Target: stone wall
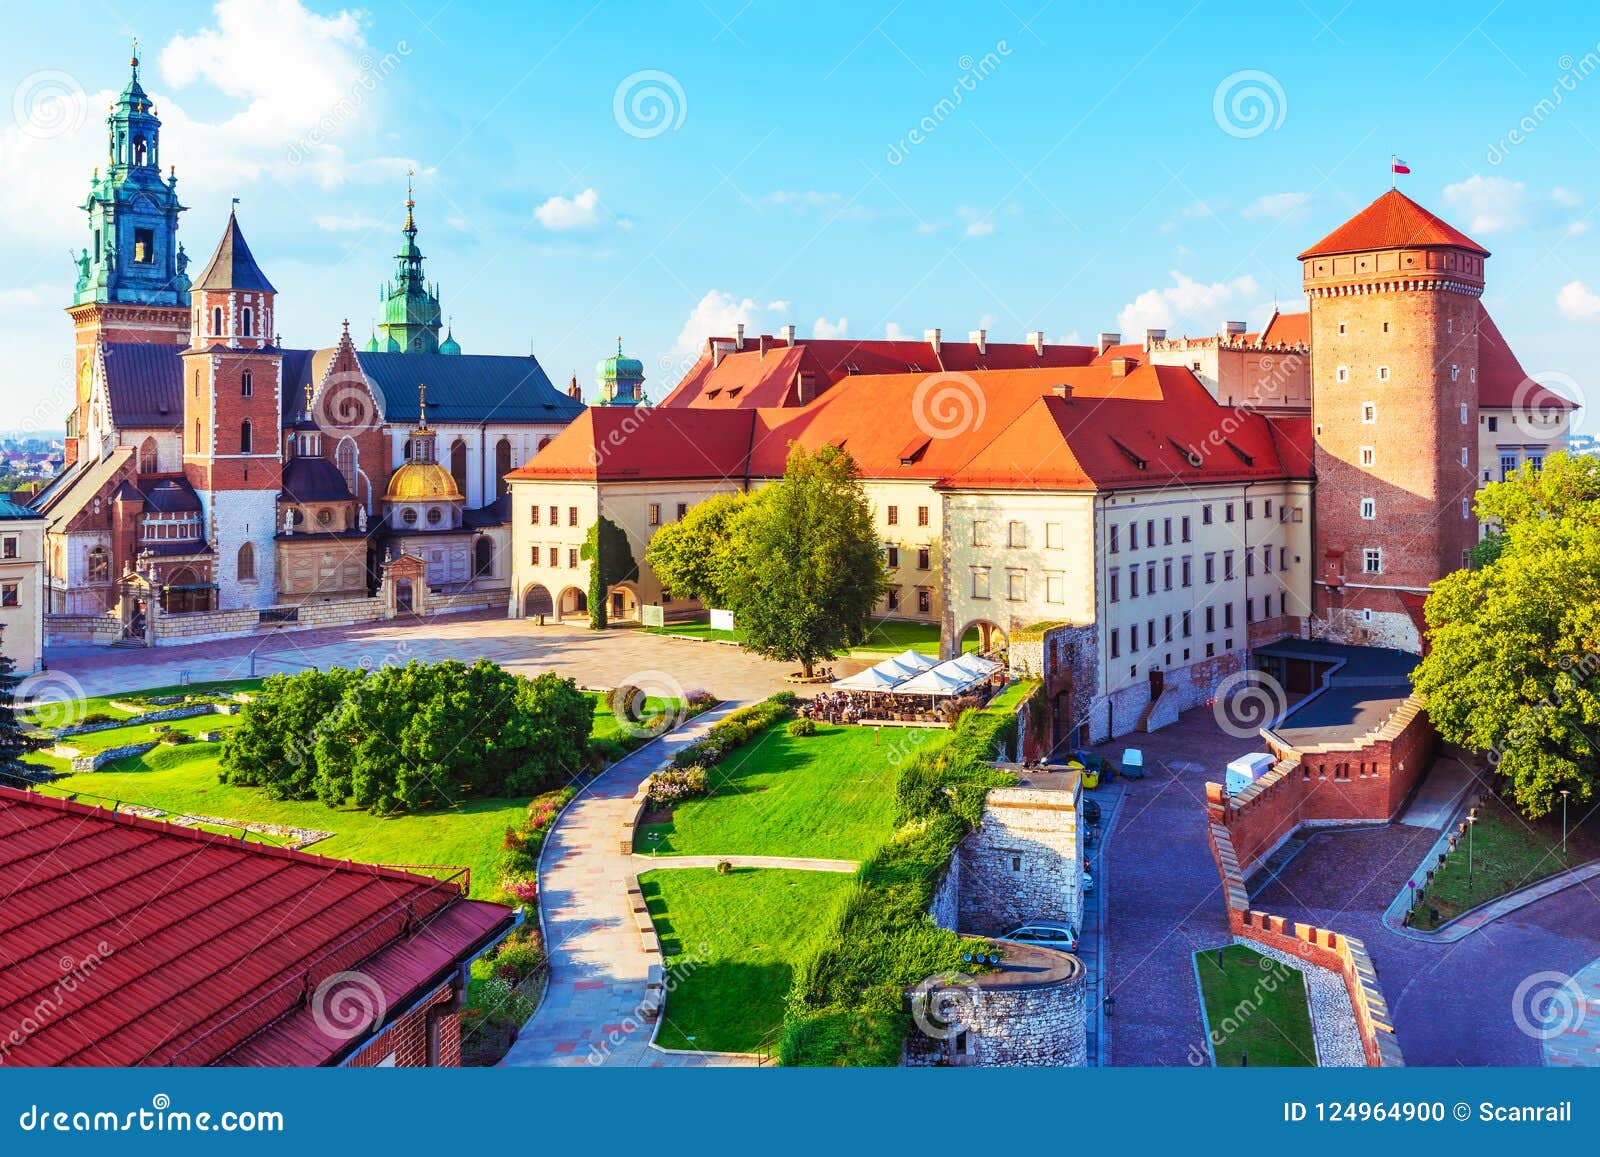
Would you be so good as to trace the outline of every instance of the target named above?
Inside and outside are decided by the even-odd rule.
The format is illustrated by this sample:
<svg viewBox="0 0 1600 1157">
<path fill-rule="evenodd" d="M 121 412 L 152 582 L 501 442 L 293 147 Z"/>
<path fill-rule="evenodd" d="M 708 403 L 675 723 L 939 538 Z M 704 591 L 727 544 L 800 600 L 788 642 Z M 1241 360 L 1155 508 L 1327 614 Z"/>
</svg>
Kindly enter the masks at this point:
<svg viewBox="0 0 1600 1157">
<path fill-rule="evenodd" d="M 1075 781 L 1071 790 L 1044 790 L 1021 788 L 993 789 L 987 795 L 981 824 L 960 844 L 935 903 L 944 907 L 943 927 L 991 935 L 1003 933 L 1020 923 L 1033 919 L 1059 920 L 1082 926 L 1082 831 L 1078 819 L 1078 789 Z M 954 893 L 954 921 L 950 920 L 950 893 Z"/>
<path fill-rule="evenodd" d="M 382 620 L 387 616 L 385 600 L 380 597 L 363 597 L 266 609 L 294 616 L 280 621 L 263 620 L 259 609 L 166 614 L 158 613 L 155 619 L 155 645 L 178 645 L 246 635 L 328 628 Z"/>
<path fill-rule="evenodd" d="M 975 1061 L 979 1067 L 1020 1067 L 1024 1066 L 1083 1067 L 1087 1064 L 1086 1008 L 1087 978 L 1081 962 L 1072 977 L 1041 987 L 983 989 L 976 1003 L 971 1028 Z"/>
<path fill-rule="evenodd" d="M 955 931 L 960 926 L 961 868 L 961 856 L 957 854 L 951 858 L 935 890 L 929 913 L 937 927 Z"/>
<path fill-rule="evenodd" d="M 157 747 L 157 742 L 151 741 L 110 748 L 87 755 L 73 757 L 71 763 L 72 773 L 77 774 L 94 772 L 109 763 L 125 758 L 144 755 Z"/>
</svg>

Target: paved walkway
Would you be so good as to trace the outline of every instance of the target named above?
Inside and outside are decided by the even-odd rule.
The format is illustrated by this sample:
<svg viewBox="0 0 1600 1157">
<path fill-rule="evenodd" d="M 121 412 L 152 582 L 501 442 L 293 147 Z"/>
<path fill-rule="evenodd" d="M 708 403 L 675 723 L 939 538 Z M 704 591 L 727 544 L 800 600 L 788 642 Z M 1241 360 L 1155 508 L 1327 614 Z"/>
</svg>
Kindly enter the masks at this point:
<svg viewBox="0 0 1600 1157">
<path fill-rule="evenodd" d="M 788 857 L 740 855 L 676 855 L 660 856 L 645 854 L 634 854 L 631 858 L 632 870 L 637 873 L 657 870 L 687 868 L 713 868 L 724 861 L 736 868 L 777 868 L 842 873 L 855 873 L 860 867 L 859 861 Z"/>
<path fill-rule="evenodd" d="M 752 1062 L 740 1058 L 665 1052 L 650 1047 L 653 1026 L 641 1018 L 648 964 L 627 900 L 628 879 L 639 870 L 636 857 L 619 849 L 619 833 L 640 783 L 679 748 L 703 736 L 714 723 L 740 705 L 732 702 L 708 712 L 615 763 L 589 785 L 564 811 L 544 846 L 538 874 L 542 922 L 550 969 L 546 995 L 502 1062 L 510 1066 L 566 1065 L 623 1066 L 735 1064 Z"/>
<path fill-rule="evenodd" d="M 1487 789 L 1483 770 L 1469 762 L 1453 749 L 1446 748 L 1440 752 L 1432 767 L 1397 822 L 1410 826 L 1441 830 L 1452 818 L 1475 783 Z"/>
<path fill-rule="evenodd" d="M 1544 990 L 1530 984 L 1523 1007 L 1536 1019 L 1530 1021 L 1544 1038 L 1544 1055 L 1546 1065 L 1564 1067 L 1600 1067 L 1600 958 L 1565 981 L 1558 975 L 1544 977 Z"/>
<path fill-rule="evenodd" d="M 654 687 L 650 674 L 660 672 L 683 687 L 704 687 L 723 699 L 756 700 L 786 687 L 782 677 L 793 665 L 776 663 L 734 647 L 651 634 L 638 629 L 589 630 L 581 626 L 551 625 L 489 613 L 473 613 L 245 638 L 154 649 L 112 649 L 82 646 L 49 648 L 45 658 L 52 672 L 74 678 L 88 696 L 176 683 L 183 671 L 195 682 L 337 666 L 374 666 L 451 658 L 469 662 L 484 656 L 518 673 L 533 674 L 551 670 L 591 687 L 614 687 L 630 681 Z M 867 659 L 838 659 L 831 664 L 840 677 L 866 667 Z"/>
</svg>

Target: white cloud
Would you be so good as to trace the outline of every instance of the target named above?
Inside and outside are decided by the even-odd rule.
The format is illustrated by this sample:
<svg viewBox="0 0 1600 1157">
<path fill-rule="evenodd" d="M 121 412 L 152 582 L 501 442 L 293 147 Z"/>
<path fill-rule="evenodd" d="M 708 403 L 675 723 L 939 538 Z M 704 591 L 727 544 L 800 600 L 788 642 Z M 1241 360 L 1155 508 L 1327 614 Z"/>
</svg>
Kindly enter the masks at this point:
<svg viewBox="0 0 1600 1157">
<path fill-rule="evenodd" d="M 1583 199 L 1581 195 L 1574 191 L 1563 187 L 1556 187 L 1552 192 L 1552 198 L 1557 205 L 1570 208 L 1580 205 Z"/>
<path fill-rule="evenodd" d="M 744 323 L 747 335 L 752 336 L 782 324 L 789 303 L 785 301 L 772 301 L 765 307 L 750 297 L 740 298 L 726 292 L 714 289 L 707 292 L 691 311 L 682 328 L 671 353 L 672 360 L 686 369 L 703 350 L 708 337 L 733 337 L 737 324 Z"/>
<path fill-rule="evenodd" d="M 802 213 L 810 209 L 831 207 L 843 203 L 843 197 L 840 193 L 812 190 L 790 191 L 780 190 L 767 195 L 763 200 L 772 205 L 790 208 Z"/>
<path fill-rule="evenodd" d="M 1443 204 L 1469 233 L 1488 234 L 1525 224 L 1526 185 L 1505 178 L 1474 175 L 1465 181 L 1445 187 L 1442 194 Z"/>
<path fill-rule="evenodd" d="M 1575 280 L 1563 286 L 1558 292 L 1556 299 L 1557 310 L 1563 315 L 1572 319 L 1585 319 L 1600 317 L 1600 294 L 1591 289 L 1588 284 L 1580 280 Z"/>
<path fill-rule="evenodd" d="M 1171 273 L 1173 285 L 1144 291 L 1118 313 L 1118 319 L 1122 334 L 1141 335 L 1148 328 L 1176 329 L 1181 321 L 1200 323 L 1200 332 L 1213 333 L 1220 325 L 1224 308 L 1242 306 L 1259 292 L 1259 285 L 1253 277 L 1246 275 L 1227 282 L 1201 283 L 1175 270 Z"/>
<path fill-rule="evenodd" d="M 535 216 L 541 225 L 552 231 L 593 228 L 600 223 L 600 205 L 597 191 L 591 186 L 570 199 L 556 194 L 535 209 Z"/>
<path fill-rule="evenodd" d="M 888 322 L 885 326 L 885 339 L 891 341 L 907 340 L 910 336 L 898 323 L 892 322 Z"/>
<path fill-rule="evenodd" d="M 981 211 L 963 206 L 957 210 L 958 217 L 965 222 L 964 235 L 968 237 L 988 236 L 994 234 L 996 229 L 992 211 Z M 1005 207 L 1009 216 L 1017 216 L 1020 210 L 1013 205 Z"/>
<path fill-rule="evenodd" d="M 1592 224 L 1588 219 L 1582 219 L 1573 222 L 1566 227 L 1565 235 L 1571 237 L 1579 236 L 1590 231 Z"/>
<path fill-rule="evenodd" d="M 813 337 L 822 340 L 842 338 L 848 336 L 848 319 L 842 315 L 835 324 L 824 316 L 816 319 L 813 326 Z"/>
<path fill-rule="evenodd" d="M 318 216 L 315 222 L 318 228 L 327 232 L 356 232 L 384 228 L 386 223 L 373 216 L 360 214 L 342 215 L 329 214 Z"/>
<path fill-rule="evenodd" d="M 1260 218 L 1268 218 L 1282 220 L 1298 216 L 1309 202 L 1311 194 L 1304 192 L 1284 192 L 1264 195 L 1241 210 L 1240 216 L 1247 219 Z"/>
</svg>

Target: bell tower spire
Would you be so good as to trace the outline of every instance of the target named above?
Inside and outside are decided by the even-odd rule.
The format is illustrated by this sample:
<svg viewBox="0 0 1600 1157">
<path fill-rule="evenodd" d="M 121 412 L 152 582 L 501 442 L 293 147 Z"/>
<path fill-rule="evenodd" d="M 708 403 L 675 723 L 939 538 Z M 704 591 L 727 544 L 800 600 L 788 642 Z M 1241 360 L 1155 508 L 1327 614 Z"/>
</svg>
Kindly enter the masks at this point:
<svg viewBox="0 0 1600 1157">
<path fill-rule="evenodd" d="M 436 289 L 430 289 L 424 275 L 423 254 L 416 242 L 418 230 L 414 216 L 415 203 L 412 172 L 408 170 L 402 247 L 396 258 L 396 271 L 393 283 L 385 287 L 382 294 L 384 314 L 374 341 L 378 349 L 393 352 L 440 353 L 441 306 Z"/>
</svg>

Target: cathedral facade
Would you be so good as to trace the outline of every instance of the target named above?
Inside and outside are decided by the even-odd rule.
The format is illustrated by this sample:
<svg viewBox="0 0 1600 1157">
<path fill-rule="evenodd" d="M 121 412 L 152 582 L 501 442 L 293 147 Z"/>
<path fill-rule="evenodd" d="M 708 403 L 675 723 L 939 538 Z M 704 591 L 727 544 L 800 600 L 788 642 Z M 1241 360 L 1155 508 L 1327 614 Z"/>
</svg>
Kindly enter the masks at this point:
<svg viewBox="0 0 1600 1157">
<path fill-rule="evenodd" d="M 84 205 L 91 237 L 76 259 L 77 279 L 68 313 L 74 325 L 76 396 L 67 424 L 66 468 L 31 504 L 46 521 L 44 605 L 55 616 L 121 614 L 134 627 L 152 598 L 164 614 L 260 610 L 263 623 L 286 608 L 373 595 L 385 560 L 403 554 L 421 561 L 429 588 L 444 593 L 504 590 L 510 575 L 507 475 L 585 408 L 576 390 L 557 390 L 534 357 L 465 354 L 443 321 L 438 288 L 427 283 L 410 188 L 394 277 L 381 289 L 382 320 L 359 346 L 344 322 L 328 347 L 284 346 L 276 323 L 277 289 L 257 261 L 233 213 L 206 267 L 194 278 L 178 232 L 181 212 L 175 170 L 161 173 L 159 120 L 133 60 L 130 80 L 108 115 L 108 161 L 94 176 Z"/>
</svg>

